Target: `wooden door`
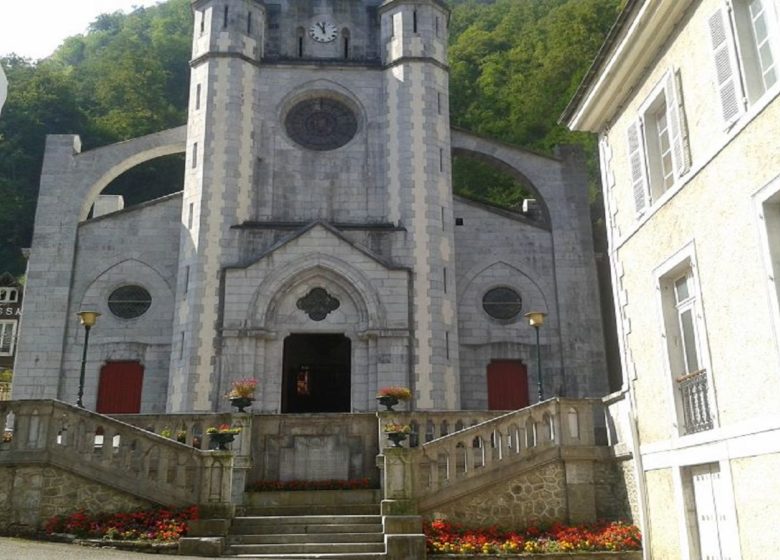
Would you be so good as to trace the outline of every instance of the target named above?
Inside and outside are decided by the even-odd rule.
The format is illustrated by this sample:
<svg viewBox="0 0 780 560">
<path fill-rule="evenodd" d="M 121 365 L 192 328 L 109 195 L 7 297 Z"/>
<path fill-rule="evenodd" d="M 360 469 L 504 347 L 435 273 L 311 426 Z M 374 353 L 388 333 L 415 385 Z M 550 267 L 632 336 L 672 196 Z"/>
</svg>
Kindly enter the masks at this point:
<svg viewBox="0 0 780 560">
<path fill-rule="evenodd" d="M 529 403 L 527 368 L 520 360 L 492 360 L 487 368 L 488 406 L 489 410 L 514 410 L 526 407 Z"/>
<path fill-rule="evenodd" d="M 101 369 L 98 390 L 98 395 L 96 411 L 103 414 L 139 413 L 141 408 L 141 401 L 143 381 L 143 367 L 138 361 L 118 361 L 116 362 L 109 362 Z"/>
</svg>

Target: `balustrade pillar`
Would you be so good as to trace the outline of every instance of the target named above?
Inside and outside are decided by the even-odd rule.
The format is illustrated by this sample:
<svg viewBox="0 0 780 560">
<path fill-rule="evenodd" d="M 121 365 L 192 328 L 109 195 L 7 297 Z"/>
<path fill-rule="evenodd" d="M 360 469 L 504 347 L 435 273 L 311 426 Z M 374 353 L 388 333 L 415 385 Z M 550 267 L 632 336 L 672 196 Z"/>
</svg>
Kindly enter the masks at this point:
<svg viewBox="0 0 780 560">
<path fill-rule="evenodd" d="M 419 454 L 418 450 L 403 448 L 385 448 L 383 452 L 383 478 L 384 500 L 382 500 L 381 509 L 383 515 L 410 515 L 416 513 L 415 484 L 415 470 L 419 462 L 415 460 Z"/>
</svg>

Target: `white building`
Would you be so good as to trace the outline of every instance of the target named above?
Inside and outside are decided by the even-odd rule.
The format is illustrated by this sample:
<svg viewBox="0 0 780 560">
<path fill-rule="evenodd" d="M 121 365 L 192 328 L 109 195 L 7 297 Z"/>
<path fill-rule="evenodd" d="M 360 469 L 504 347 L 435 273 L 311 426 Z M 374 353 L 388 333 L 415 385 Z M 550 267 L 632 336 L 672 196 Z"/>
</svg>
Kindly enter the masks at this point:
<svg viewBox="0 0 780 560">
<path fill-rule="evenodd" d="M 586 79 L 562 118 L 573 129 L 598 133 L 614 287 L 624 373 L 624 391 L 632 413 L 623 433 L 632 434 L 643 512 L 648 559 L 767 559 L 780 549 L 775 513 L 780 505 L 780 407 L 779 300 L 780 282 L 780 67 L 780 7 L 775 0 L 629 0 Z"/>
</svg>

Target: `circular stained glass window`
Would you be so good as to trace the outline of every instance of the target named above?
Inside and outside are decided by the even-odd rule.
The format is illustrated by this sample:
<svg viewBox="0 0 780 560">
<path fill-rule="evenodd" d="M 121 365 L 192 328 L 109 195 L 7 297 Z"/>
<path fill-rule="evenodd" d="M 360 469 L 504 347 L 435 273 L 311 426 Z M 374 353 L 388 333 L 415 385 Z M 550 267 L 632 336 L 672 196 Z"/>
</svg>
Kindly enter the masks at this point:
<svg viewBox="0 0 780 560">
<path fill-rule="evenodd" d="M 482 304 L 485 311 L 492 317 L 496 319 L 505 320 L 512 319 L 518 315 L 522 308 L 522 298 L 515 290 L 505 287 L 499 287 L 489 290 L 483 297 Z"/>
<path fill-rule="evenodd" d="M 355 113 L 343 102 L 327 97 L 320 97 L 302 101 L 295 105 L 288 113 L 285 119 L 285 126 L 288 136 L 302 146 L 306 148 L 318 151 L 334 150 L 345 145 L 356 135 L 358 125 Z"/>
<path fill-rule="evenodd" d="M 127 285 L 119 288 L 113 291 L 108 299 L 108 305 L 110 310 L 115 316 L 126 319 L 130 319 L 138 317 L 142 315 L 148 310 L 151 305 L 151 295 L 145 288 L 135 285 Z"/>
</svg>

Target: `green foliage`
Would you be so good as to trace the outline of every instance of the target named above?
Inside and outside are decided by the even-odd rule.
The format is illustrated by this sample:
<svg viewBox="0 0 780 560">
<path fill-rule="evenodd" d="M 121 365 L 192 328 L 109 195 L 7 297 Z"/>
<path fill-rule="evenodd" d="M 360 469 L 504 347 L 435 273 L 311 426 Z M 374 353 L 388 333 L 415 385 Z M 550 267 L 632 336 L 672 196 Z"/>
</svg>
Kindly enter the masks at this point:
<svg viewBox="0 0 780 560">
<path fill-rule="evenodd" d="M 570 132 L 556 122 L 580 83 L 619 12 L 622 0 L 499 0 L 489 3 L 461 0 L 453 12 L 450 43 L 451 85 L 451 117 L 453 125 L 522 146 L 550 153 L 557 144 L 575 144 L 581 146 L 588 157 L 591 197 L 596 204 L 601 193 L 598 186 L 595 138 L 588 134 Z M 496 198 L 489 191 L 480 196 L 504 206 L 505 195 Z M 454 183 L 459 194 L 463 182 L 455 176 Z"/>
<path fill-rule="evenodd" d="M 453 161 L 453 190 L 459 194 L 466 197 L 480 200 L 506 208 L 516 209 L 522 202 L 524 198 L 534 198 L 531 190 L 520 181 L 508 173 L 481 161 L 462 156 L 454 156 Z"/>
<path fill-rule="evenodd" d="M 1 60 L 9 81 L 8 99 L 0 117 L 0 198 L 4 212 L 0 212 L 0 270 L 19 275 L 24 271 L 24 260 L 19 249 L 30 246 L 35 208 L 46 134 L 80 133 L 85 149 L 181 125 L 185 122 L 189 75 L 189 58 L 192 19 L 189 0 L 170 0 L 151 8 L 140 8 L 128 15 L 119 13 L 102 15 L 95 20 L 87 34 L 68 38 L 51 57 L 36 63 L 19 57 L 8 57 Z M 113 186 L 112 192 L 132 183 L 145 185 L 141 192 L 137 189 L 128 198 L 128 203 L 171 191 L 171 185 L 181 185 L 181 158 L 172 157 L 165 161 L 156 161 L 140 171 L 122 176 L 122 185 Z"/>
</svg>

